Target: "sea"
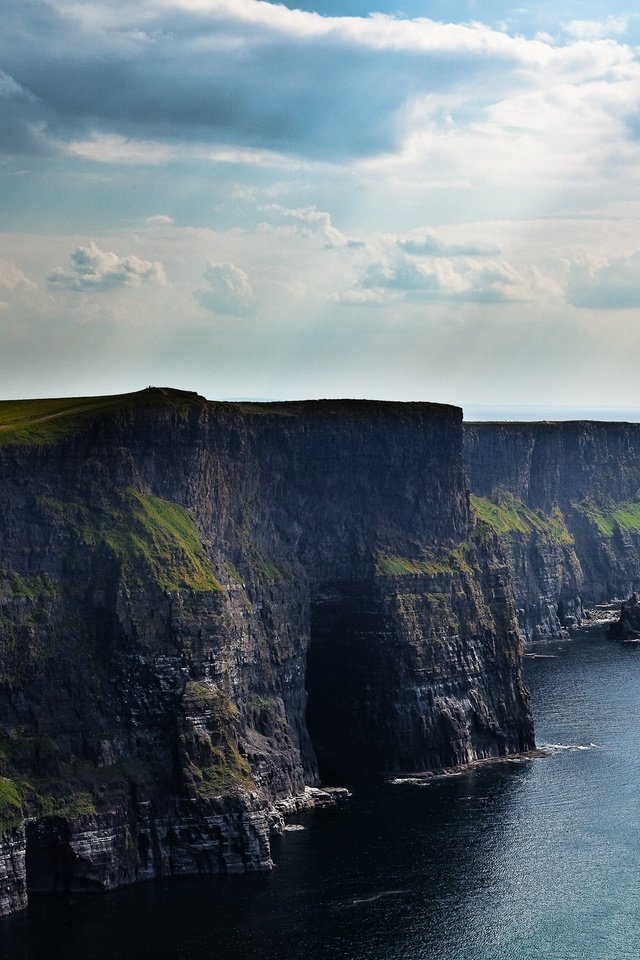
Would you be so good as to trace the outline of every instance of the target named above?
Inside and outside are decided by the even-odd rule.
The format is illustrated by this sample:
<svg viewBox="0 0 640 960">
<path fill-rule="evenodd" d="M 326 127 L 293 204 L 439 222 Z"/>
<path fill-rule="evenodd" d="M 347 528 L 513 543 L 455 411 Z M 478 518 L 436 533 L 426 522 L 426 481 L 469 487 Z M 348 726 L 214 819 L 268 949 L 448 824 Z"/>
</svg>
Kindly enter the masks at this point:
<svg viewBox="0 0 640 960">
<path fill-rule="evenodd" d="M 154 882 L 102 895 L 33 898 L 27 912 L 0 921 L 1 960 L 628 960 L 640 958 L 640 646 L 623 646 L 607 640 L 602 624 L 575 632 L 569 640 L 533 645 L 526 660 L 526 677 L 532 696 L 538 745 L 545 749 L 545 758 L 500 763 L 429 783 L 405 782 L 358 786 L 345 807 L 299 815 L 273 846 L 273 873 L 224 879 L 198 878 Z"/>
</svg>

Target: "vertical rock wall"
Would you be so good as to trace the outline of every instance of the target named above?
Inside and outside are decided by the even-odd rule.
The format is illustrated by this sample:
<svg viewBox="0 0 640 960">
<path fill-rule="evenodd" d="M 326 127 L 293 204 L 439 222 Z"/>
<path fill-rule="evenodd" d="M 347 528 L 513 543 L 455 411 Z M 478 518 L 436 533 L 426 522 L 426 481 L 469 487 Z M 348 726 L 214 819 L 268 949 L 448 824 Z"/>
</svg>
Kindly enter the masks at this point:
<svg viewBox="0 0 640 960">
<path fill-rule="evenodd" d="M 464 474 L 460 410 L 442 406 L 341 401 L 259 405 L 211 404 L 194 395 L 151 389 L 135 395 L 48 412 L 40 406 L 20 408 L 19 428 L 0 416 L 0 660 L 0 811 L 6 912 L 24 904 L 25 891 L 102 889 L 166 874 L 220 873 L 269 868 L 269 827 L 279 823 L 274 803 L 297 795 L 327 771 L 350 779 L 406 769 L 432 769 L 526 749 L 534 744 L 506 566 L 495 537 L 471 518 Z"/>
<path fill-rule="evenodd" d="M 627 595 L 640 587 L 640 425 L 586 422 L 558 423 L 472 423 L 465 426 L 465 455 L 475 510 L 496 529 L 508 559 L 523 630 L 532 637 L 561 635 L 566 627 L 579 622 L 585 605 Z"/>
</svg>

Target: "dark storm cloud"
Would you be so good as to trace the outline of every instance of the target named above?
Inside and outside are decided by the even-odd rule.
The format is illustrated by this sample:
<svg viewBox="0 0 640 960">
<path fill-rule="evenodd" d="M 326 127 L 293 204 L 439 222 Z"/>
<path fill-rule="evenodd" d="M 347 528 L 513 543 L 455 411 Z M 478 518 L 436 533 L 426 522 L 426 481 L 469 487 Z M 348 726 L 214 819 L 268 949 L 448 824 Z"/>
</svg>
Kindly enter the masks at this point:
<svg viewBox="0 0 640 960">
<path fill-rule="evenodd" d="M 258 9 L 264 21 L 264 5 L 224 6 L 214 4 L 207 14 L 166 6 L 141 3 L 135 14 L 120 5 L 66 11 L 35 2 L 7 0 L 0 46 L 0 63 L 38 100 L 50 139 L 66 141 L 101 132 L 151 139 L 234 143 L 252 147 L 277 149 L 325 159 L 365 156 L 394 148 L 401 133 L 396 112 L 409 98 L 469 81 L 481 71 L 496 68 L 479 51 L 447 52 L 376 46 L 376 38 L 366 45 L 338 32 L 309 36 L 292 20 L 292 32 L 285 33 L 262 21 L 252 22 L 247 12 Z"/>
</svg>

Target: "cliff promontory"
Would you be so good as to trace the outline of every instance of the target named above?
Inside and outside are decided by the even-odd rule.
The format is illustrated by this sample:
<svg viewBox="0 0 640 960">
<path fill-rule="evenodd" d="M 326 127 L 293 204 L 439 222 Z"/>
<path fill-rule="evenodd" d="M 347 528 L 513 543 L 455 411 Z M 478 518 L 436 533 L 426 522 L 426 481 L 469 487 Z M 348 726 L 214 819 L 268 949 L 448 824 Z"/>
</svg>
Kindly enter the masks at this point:
<svg viewBox="0 0 640 960">
<path fill-rule="evenodd" d="M 211 403 L 192 393 L 151 389 L 122 397 L 0 403 L 0 915 L 24 906 L 30 892 L 104 889 L 157 876 L 267 869 L 270 865 L 269 831 L 281 823 L 280 809 L 295 806 L 307 785 L 454 766 L 533 747 L 531 715 L 521 673 L 521 649 L 506 564 L 495 534 L 470 512 L 463 461 L 461 411 L 447 406 L 346 401 L 264 404 Z"/>
<path fill-rule="evenodd" d="M 465 425 L 465 453 L 474 511 L 495 529 L 507 557 L 522 629 L 530 637 L 561 636 L 567 627 L 578 623 L 583 615 L 583 606 L 623 597 L 640 588 L 640 424 L 575 421 L 534 423 L 472 423 Z"/>
</svg>

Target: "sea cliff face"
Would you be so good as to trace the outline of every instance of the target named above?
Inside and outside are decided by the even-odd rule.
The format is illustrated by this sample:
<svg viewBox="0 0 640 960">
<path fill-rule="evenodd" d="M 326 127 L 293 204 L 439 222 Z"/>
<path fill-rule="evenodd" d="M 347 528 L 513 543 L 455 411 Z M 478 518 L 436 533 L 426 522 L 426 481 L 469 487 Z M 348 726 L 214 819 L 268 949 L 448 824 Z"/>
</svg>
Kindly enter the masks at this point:
<svg viewBox="0 0 640 960">
<path fill-rule="evenodd" d="M 496 536 L 470 512 L 463 464 L 461 411 L 446 406 L 339 401 L 250 405 L 214 404 L 188 393 L 151 389 L 129 396 L 81 401 L 30 401 L 0 406 L 0 915 L 24 906 L 29 892 L 104 889 L 161 875 L 269 869 L 269 834 L 308 785 L 408 770 L 437 769 L 529 749 L 533 735 L 508 570 Z"/>
<path fill-rule="evenodd" d="M 627 595 L 640 586 L 640 425 L 585 422 L 558 423 L 482 423 L 465 425 L 465 453 L 474 510 L 496 530 L 508 560 L 522 630 L 530 637 L 559 636 L 583 617 L 583 604 L 594 604 Z"/>
</svg>

